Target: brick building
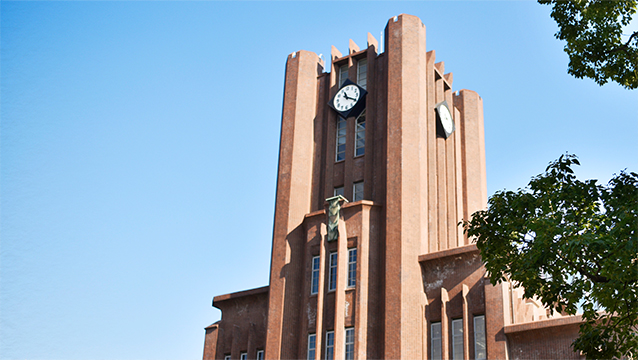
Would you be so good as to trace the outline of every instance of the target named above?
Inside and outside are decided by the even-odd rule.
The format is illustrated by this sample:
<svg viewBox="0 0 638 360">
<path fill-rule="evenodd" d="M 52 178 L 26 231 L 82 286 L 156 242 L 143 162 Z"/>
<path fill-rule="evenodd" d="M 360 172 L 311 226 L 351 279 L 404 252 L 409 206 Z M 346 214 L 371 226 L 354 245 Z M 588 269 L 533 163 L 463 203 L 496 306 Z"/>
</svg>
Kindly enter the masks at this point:
<svg viewBox="0 0 638 360">
<path fill-rule="evenodd" d="M 444 72 L 444 63 L 435 61 L 435 51 L 426 51 L 426 29 L 418 17 L 401 14 L 389 20 L 385 30 L 385 51 L 380 54 L 377 40 L 369 34 L 366 49 L 360 49 L 352 40 L 345 56 L 332 47 L 330 72 L 325 72 L 323 60 L 310 51 L 298 51 L 287 57 L 270 279 L 269 286 L 215 297 L 212 305 L 222 310 L 222 319 L 206 328 L 203 359 L 579 359 L 569 346 L 578 331 L 579 317 L 553 316 L 537 301 L 522 298 L 522 290 L 503 283 L 493 287 L 486 278 L 479 252 L 457 224 L 487 204 L 482 98 L 471 90 L 452 91 L 453 74 Z"/>
</svg>

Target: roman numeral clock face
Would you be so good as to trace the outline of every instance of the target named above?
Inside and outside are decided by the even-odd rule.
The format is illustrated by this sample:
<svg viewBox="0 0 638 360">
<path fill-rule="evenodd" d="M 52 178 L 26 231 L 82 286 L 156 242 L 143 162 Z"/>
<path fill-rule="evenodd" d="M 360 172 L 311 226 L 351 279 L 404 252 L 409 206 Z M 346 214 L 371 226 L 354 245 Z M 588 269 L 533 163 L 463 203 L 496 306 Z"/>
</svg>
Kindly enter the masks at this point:
<svg viewBox="0 0 638 360">
<path fill-rule="evenodd" d="M 361 94 L 359 88 L 355 85 L 347 85 L 340 89 L 337 93 L 333 101 L 333 106 L 336 110 L 344 112 L 350 110 L 356 105 L 359 100 Z"/>
</svg>

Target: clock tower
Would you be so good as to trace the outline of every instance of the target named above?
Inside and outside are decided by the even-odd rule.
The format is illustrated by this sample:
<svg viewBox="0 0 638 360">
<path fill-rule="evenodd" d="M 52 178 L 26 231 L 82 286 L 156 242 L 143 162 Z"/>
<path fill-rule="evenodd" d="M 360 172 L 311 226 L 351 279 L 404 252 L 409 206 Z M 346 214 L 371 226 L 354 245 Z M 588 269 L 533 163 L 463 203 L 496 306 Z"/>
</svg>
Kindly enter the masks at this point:
<svg viewBox="0 0 638 360">
<path fill-rule="evenodd" d="M 562 335 L 549 339 L 561 344 L 570 342 L 579 325 L 575 319 L 556 323 L 538 301 L 522 299 L 522 291 L 505 283 L 492 286 L 487 280 L 478 250 L 464 234 L 459 223 L 487 205 L 482 98 L 472 90 L 453 91 L 453 73 L 445 73 L 444 62 L 435 62 L 435 51 L 426 51 L 426 28 L 418 17 L 403 14 L 389 19 L 385 31 L 385 51 L 380 54 L 377 40 L 369 33 L 366 49 L 361 49 L 351 40 L 345 56 L 332 46 L 330 68 L 313 52 L 299 50 L 287 57 L 269 286 L 215 297 L 212 305 L 222 310 L 222 319 L 206 328 L 204 359 L 469 359 L 504 358 L 533 344 L 535 328 L 560 329 Z M 578 358 L 572 351 L 547 357 Z"/>
</svg>

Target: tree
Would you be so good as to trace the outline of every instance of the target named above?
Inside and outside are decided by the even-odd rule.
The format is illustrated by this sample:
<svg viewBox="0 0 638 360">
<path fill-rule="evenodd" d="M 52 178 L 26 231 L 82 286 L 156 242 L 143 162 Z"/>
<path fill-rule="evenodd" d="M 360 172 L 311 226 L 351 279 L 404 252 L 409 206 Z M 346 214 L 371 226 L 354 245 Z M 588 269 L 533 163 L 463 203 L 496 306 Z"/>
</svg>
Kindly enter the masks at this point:
<svg viewBox="0 0 638 360">
<path fill-rule="evenodd" d="M 627 40 L 623 41 L 622 31 L 630 22 L 637 8 L 637 0 L 537 0 L 541 4 L 552 4 L 551 16 L 557 22 L 559 30 L 555 35 L 558 39 L 566 41 L 565 50 L 569 57 L 568 73 L 578 78 L 589 77 L 601 86 L 610 80 L 615 81 L 627 89 L 638 89 L 638 31 L 634 31 Z"/>
<path fill-rule="evenodd" d="M 492 284 L 502 281 L 510 281 L 524 288 L 524 296 L 528 298 L 536 297 L 549 309 L 573 315 L 581 308 L 584 316 L 579 335 L 572 345 L 576 351 L 583 351 L 587 357 L 596 359 L 626 356 L 634 358 L 638 355 L 638 244 L 637 240 L 638 220 L 638 174 L 624 171 L 612 178 L 606 186 L 597 184 L 597 180 L 579 181 L 574 174 L 571 166 L 580 165 L 576 156 L 567 154 L 549 164 L 545 172 L 533 178 L 526 188 L 515 191 L 499 191 L 489 198 L 487 210 L 475 212 L 471 220 L 464 223 L 466 233 L 475 239 Z"/>
</svg>

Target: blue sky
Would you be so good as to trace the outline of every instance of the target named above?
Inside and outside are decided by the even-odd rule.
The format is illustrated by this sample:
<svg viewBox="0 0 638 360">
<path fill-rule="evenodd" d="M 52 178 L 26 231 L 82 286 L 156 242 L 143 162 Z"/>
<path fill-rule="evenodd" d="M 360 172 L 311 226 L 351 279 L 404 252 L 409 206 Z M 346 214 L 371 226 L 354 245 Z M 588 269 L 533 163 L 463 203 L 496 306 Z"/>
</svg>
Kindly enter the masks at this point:
<svg viewBox="0 0 638 360">
<path fill-rule="evenodd" d="M 346 54 L 349 38 L 365 48 L 367 31 L 379 39 L 388 19 L 402 12 L 419 16 L 427 27 L 427 50 L 436 50 L 437 61 L 444 61 L 446 72 L 454 72 L 454 90 L 466 88 L 477 91 L 484 100 L 488 193 L 522 187 L 551 161 L 567 151 L 581 158 L 580 177 L 607 180 L 621 169 L 638 170 L 638 113 L 636 93 L 612 84 L 602 86 L 568 76 L 563 44 L 554 38 L 556 27 L 549 15 L 550 9 L 531 1 L 371 2 L 1 2 L 0 205 L 0 359 L 201 359 L 205 327 L 220 318 L 220 312 L 211 307 L 212 296 L 267 285 L 269 266 L 285 61 L 288 54 L 303 49 L 329 56 L 331 44 Z"/>
</svg>

